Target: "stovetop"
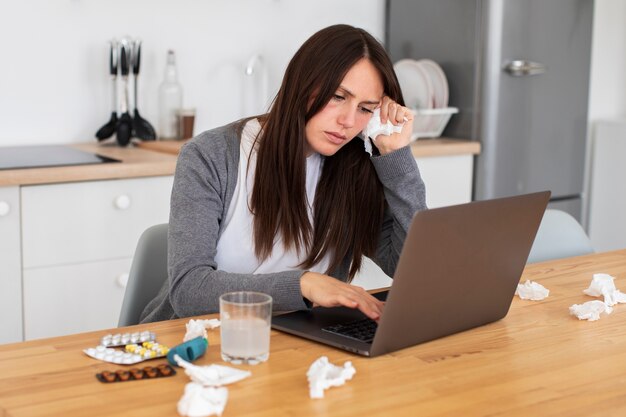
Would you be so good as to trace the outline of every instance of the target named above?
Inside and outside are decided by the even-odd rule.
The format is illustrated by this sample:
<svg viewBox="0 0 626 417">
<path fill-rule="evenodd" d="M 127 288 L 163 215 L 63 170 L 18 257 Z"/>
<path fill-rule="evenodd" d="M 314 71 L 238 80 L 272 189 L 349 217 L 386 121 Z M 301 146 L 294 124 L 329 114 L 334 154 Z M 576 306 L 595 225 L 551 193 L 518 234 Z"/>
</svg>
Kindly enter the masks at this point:
<svg viewBox="0 0 626 417">
<path fill-rule="evenodd" d="M 29 146 L 7 147 L 0 147 L 0 170 L 51 167 L 82 165 L 122 162 L 115 159 L 83 151 L 61 145 L 45 145 L 43 146 Z"/>
</svg>

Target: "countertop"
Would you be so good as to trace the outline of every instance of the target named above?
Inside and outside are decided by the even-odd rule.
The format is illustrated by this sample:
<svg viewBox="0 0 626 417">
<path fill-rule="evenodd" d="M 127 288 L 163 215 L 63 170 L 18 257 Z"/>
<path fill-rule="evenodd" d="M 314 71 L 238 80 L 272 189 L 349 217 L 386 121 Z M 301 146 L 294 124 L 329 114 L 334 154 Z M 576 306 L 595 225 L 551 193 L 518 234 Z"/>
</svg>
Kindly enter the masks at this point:
<svg viewBox="0 0 626 417">
<path fill-rule="evenodd" d="M 153 142 L 141 142 L 125 148 L 119 147 L 115 143 L 99 144 L 95 143 L 75 144 L 67 145 L 73 148 L 120 160 L 122 163 L 114 163 L 55 167 L 0 170 L 0 186 L 30 185 L 95 180 L 117 179 L 141 177 L 174 175 L 178 151 L 187 141 L 155 141 Z M 472 155 L 480 153 L 480 142 L 447 138 L 436 138 L 434 139 L 419 139 L 411 145 L 413 155 L 417 158 L 441 156 L 464 155 Z"/>
<path fill-rule="evenodd" d="M 469 154 L 473 155 L 480 153 L 480 142 L 441 137 L 440 138 L 424 139 L 419 139 L 412 143 L 411 148 L 415 158 L 438 156 L 445 156 Z M 142 142 L 137 145 L 142 148 L 173 154 L 178 154 L 179 150 L 187 141 L 157 141 L 153 142 Z"/>
<path fill-rule="evenodd" d="M 107 144 L 87 143 L 89 144 L 73 144 L 68 146 L 80 150 L 94 153 L 123 161 L 119 163 L 111 163 L 88 165 L 0 170 L 0 186 L 29 185 L 93 180 L 116 179 L 139 177 L 173 175 L 177 159 L 175 155 L 143 149 L 133 146 L 122 148 L 113 143 Z"/>
</svg>

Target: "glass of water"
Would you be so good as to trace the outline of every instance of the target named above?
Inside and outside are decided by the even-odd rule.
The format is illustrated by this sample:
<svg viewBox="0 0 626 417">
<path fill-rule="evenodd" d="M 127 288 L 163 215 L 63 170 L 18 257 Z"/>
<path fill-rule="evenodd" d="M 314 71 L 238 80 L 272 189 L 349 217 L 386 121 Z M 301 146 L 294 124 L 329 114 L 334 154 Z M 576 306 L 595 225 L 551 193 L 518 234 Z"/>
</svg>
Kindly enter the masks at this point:
<svg viewBox="0 0 626 417">
<path fill-rule="evenodd" d="M 236 364 L 256 364 L 266 361 L 269 357 L 269 350 L 272 304 L 272 297 L 263 293 L 242 291 L 228 293 L 221 295 L 220 300 L 221 357 L 224 361 Z"/>
</svg>

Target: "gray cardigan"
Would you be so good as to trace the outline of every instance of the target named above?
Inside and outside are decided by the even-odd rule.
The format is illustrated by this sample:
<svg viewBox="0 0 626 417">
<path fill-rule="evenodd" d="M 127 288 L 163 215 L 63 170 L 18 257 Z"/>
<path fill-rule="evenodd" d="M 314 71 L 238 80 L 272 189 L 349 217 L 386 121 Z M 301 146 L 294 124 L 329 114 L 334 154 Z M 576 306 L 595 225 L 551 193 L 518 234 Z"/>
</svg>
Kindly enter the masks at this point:
<svg viewBox="0 0 626 417">
<path fill-rule="evenodd" d="M 202 133 L 182 147 L 177 163 L 171 201 L 168 242 L 168 280 L 155 298 L 145 308 L 141 316 L 142 323 L 213 313 L 219 311 L 219 295 L 226 292 L 244 290 L 264 292 L 273 296 L 273 307 L 275 311 L 307 309 L 300 290 L 300 277 L 306 271 L 300 270 L 285 271 L 265 274 L 238 274 L 220 270 L 215 260 L 217 243 L 224 226 L 222 221 L 228 211 L 237 181 L 240 149 L 240 130 L 236 122 L 231 124 Z M 387 205 L 376 256 L 373 260 L 389 275 L 393 275 L 411 219 L 416 211 L 426 209 L 424 183 L 408 146 L 383 156 L 376 156 L 371 159 L 383 187 Z M 330 275 L 345 282 L 351 261 L 347 257 L 340 267 Z"/>
</svg>

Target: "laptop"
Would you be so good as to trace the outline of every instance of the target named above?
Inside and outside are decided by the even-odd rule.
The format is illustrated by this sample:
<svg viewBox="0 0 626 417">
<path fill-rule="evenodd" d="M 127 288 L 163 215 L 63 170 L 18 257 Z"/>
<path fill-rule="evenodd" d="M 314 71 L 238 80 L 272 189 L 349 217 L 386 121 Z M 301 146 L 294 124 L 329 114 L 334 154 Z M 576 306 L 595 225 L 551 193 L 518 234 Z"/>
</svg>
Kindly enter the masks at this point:
<svg viewBox="0 0 626 417">
<path fill-rule="evenodd" d="M 274 329 L 363 355 L 373 357 L 487 324 L 505 317 L 508 312 L 537 231 L 550 196 L 550 191 L 481 201 L 417 212 L 411 223 L 390 288 L 373 296 L 386 301 L 382 316 L 377 324 L 357 310 L 344 307 L 328 308 L 317 307 L 307 311 L 297 311 L 274 315 L 271 321 Z"/>
</svg>

